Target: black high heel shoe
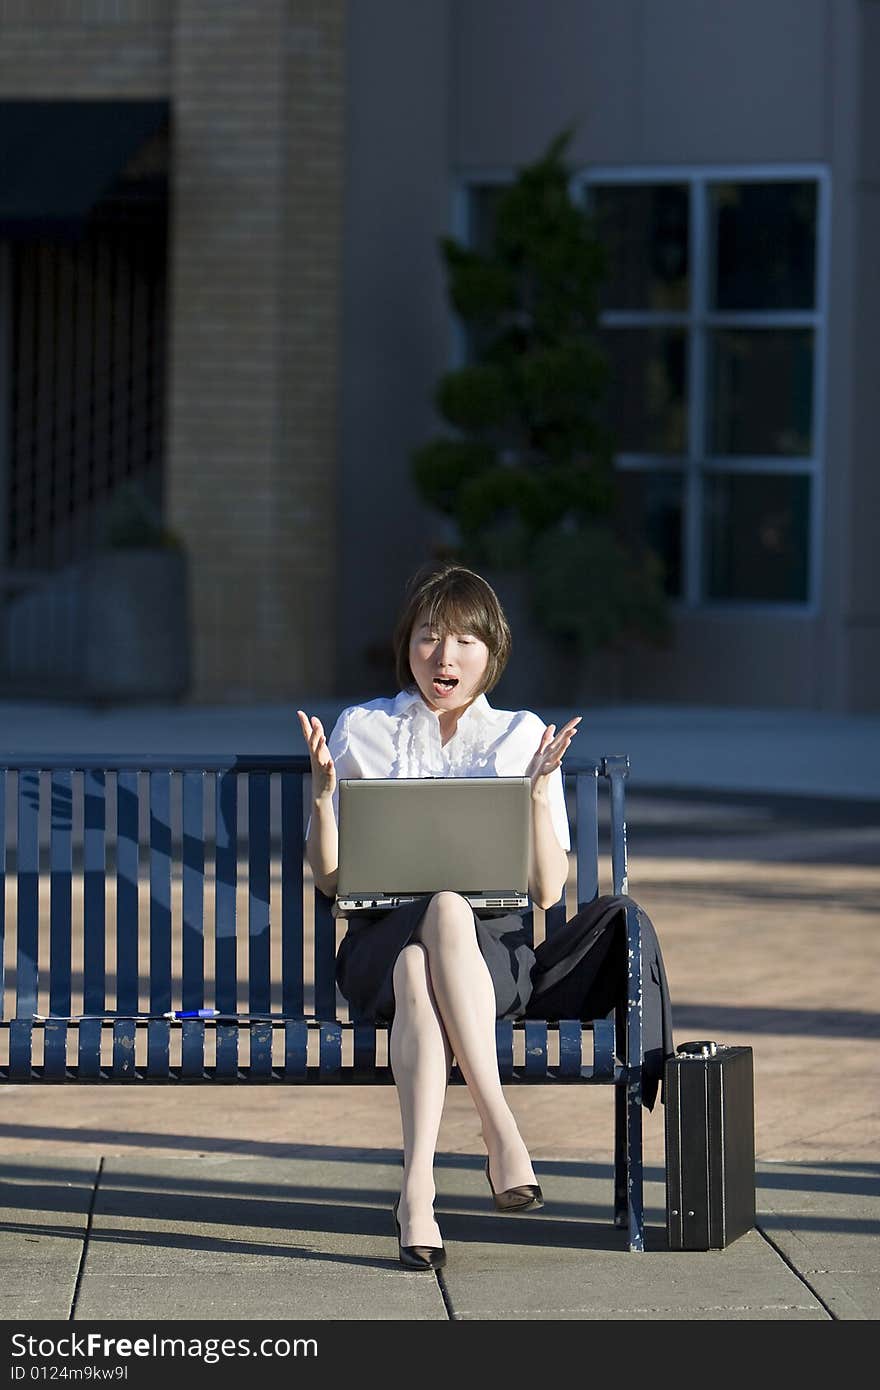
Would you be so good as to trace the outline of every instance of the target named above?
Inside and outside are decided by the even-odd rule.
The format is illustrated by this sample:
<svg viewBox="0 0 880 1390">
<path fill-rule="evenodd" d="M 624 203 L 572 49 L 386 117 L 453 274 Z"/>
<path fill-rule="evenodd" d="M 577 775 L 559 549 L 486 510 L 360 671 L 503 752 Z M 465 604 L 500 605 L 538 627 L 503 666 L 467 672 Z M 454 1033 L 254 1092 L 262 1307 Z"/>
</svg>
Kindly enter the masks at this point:
<svg viewBox="0 0 880 1390">
<path fill-rule="evenodd" d="M 519 1212 L 541 1208 L 544 1204 L 541 1188 L 538 1184 L 521 1185 L 510 1188 L 500 1192 L 496 1192 L 493 1186 L 489 1170 L 489 1161 L 487 1157 L 485 1171 L 493 1197 L 496 1210 L 503 1212 Z"/>
<path fill-rule="evenodd" d="M 446 1262 L 446 1252 L 443 1246 L 438 1247 L 417 1245 L 404 1247 L 401 1242 L 401 1229 L 398 1218 L 399 1196 L 394 1204 L 393 1213 L 399 1249 L 399 1257 L 401 1264 L 410 1269 L 417 1270 L 436 1270 L 442 1268 Z"/>
</svg>

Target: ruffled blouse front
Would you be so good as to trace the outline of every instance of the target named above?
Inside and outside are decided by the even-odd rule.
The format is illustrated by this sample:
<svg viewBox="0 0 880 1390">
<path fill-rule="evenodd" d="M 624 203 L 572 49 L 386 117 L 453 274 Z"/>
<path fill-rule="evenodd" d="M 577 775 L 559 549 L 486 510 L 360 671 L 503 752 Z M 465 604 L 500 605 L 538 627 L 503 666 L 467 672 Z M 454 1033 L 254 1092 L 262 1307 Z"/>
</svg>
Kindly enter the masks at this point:
<svg viewBox="0 0 880 1390">
<path fill-rule="evenodd" d="M 494 709 L 483 693 L 461 714 L 455 731 L 444 746 L 441 738 L 438 712 L 429 708 L 418 690 L 402 691 L 393 699 L 383 697 L 342 710 L 326 743 L 336 768 L 337 784 L 332 804 L 338 825 L 338 781 L 356 778 L 398 778 L 493 776 L 523 776 L 540 743 L 545 726 L 539 716 L 528 709 L 518 712 Z M 552 820 L 559 842 L 566 851 L 571 847 L 561 767 L 551 773 L 549 795 Z"/>
</svg>

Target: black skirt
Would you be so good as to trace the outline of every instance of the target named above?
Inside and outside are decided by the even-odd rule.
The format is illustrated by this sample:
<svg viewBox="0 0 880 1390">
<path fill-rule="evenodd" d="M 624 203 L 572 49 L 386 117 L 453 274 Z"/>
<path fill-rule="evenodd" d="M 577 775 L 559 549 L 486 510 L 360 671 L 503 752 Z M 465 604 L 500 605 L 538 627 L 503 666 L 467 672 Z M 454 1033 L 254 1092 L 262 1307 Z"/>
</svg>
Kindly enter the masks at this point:
<svg viewBox="0 0 880 1390">
<path fill-rule="evenodd" d="M 382 913 L 361 914 L 348 920 L 348 928 L 337 953 L 336 978 L 339 989 L 348 1002 L 351 1016 L 354 1021 L 390 1022 L 394 1015 L 393 969 L 398 956 L 420 924 L 433 894 L 425 894 L 411 902 Z M 472 908 L 478 945 L 489 970 L 495 993 L 497 1018 L 523 1017 L 531 992 L 531 969 L 535 959 L 530 932 L 519 913 L 483 914 Z"/>
</svg>

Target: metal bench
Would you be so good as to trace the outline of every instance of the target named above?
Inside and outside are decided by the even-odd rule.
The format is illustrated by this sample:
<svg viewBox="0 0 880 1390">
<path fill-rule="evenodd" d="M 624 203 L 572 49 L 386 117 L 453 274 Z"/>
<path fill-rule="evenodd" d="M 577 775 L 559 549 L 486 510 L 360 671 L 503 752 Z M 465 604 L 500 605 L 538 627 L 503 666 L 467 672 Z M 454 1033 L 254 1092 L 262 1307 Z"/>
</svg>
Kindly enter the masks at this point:
<svg viewBox="0 0 880 1390">
<path fill-rule="evenodd" d="M 54 755 L 0 759 L 0 837 L 4 846 L 0 900 L 0 973 L 3 1007 L 0 1022 L 0 1083 L 190 1083 L 391 1084 L 386 1027 L 350 1022 L 333 976 L 338 927 L 325 896 L 313 890 L 304 857 L 304 812 L 309 785 L 309 757 L 91 757 Z M 629 1250 L 643 1251 L 641 945 L 637 912 L 627 911 L 627 998 L 614 1015 L 589 1022 L 498 1021 L 498 1067 L 505 1084 L 602 1084 L 615 1086 L 614 1223 L 628 1229 Z M 612 892 L 626 893 L 625 784 L 629 759 L 579 760 L 569 756 L 564 765 L 568 793 L 574 792 L 577 908 L 599 896 L 599 781 L 608 783 Z M 548 935 L 566 921 L 566 893 L 543 916 Z M 168 1016 L 204 1010 L 209 1000 L 215 1018 Z M 463 1082 L 456 1067 L 450 1081 Z"/>
</svg>

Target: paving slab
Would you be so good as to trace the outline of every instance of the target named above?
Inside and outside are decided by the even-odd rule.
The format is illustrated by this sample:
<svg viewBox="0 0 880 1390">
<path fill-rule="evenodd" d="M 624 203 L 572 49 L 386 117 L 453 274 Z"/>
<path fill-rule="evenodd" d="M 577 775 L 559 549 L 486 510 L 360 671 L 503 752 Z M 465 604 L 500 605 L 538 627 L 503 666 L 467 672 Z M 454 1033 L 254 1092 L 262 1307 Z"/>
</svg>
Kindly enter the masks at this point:
<svg viewBox="0 0 880 1390">
<path fill-rule="evenodd" d="M 93 1196 L 98 1163 L 88 1159 L 58 1157 L 47 1163 L 44 1158 L 19 1158 L 0 1164 L 0 1319 L 67 1319 L 72 1305 L 88 1229 L 88 1215 Z"/>
<path fill-rule="evenodd" d="M 109 1159 L 103 1167 L 75 1313 L 76 1320 L 91 1321 L 149 1316 L 162 1319 L 224 1319 L 234 1309 L 236 1318 L 259 1320 L 400 1319 L 448 1319 L 437 1278 L 410 1274 L 399 1266 L 390 1210 L 395 1190 L 388 1188 L 389 1166 L 383 1163 L 293 1160 L 197 1159 L 171 1163 L 165 1158 Z"/>
<path fill-rule="evenodd" d="M 665 1193 L 661 1168 L 648 1169 L 645 1186 L 646 1250 L 642 1255 L 627 1251 L 625 1233 L 608 1222 L 608 1196 L 612 1175 L 610 1165 L 545 1164 L 548 1202 L 543 1211 L 517 1216 L 473 1215 L 441 1218 L 441 1226 L 449 1242 L 450 1260 L 443 1274 L 453 1320 L 559 1319 L 563 1320 L 802 1319 L 828 1320 L 829 1315 L 815 1296 L 756 1229 L 723 1251 L 693 1252 L 668 1251 L 665 1236 Z M 463 1186 L 470 1195 L 475 1174 L 453 1170 L 456 1182 L 446 1199 L 459 1205 Z M 443 1192 L 453 1186 L 448 1168 L 443 1175 Z M 482 1188 L 477 1188 L 477 1202 L 484 1207 Z"/>
<path fill-rule="evenodd" d="M 742 1319 L 780 1320 L 799 1319 L 828 1320 L 829 1314 L 796 1274 L 781 1263 L 778 1254 L 754 1231 L 723 1252 L 662 1252 L 650 1238 L 644 1256 L 596 1249 L 587 1252 L 569 1249 L 547 1222 L 545 1242 L 523 1249 L 512 1234 L 504 1248 L 471 1246 L 444 1271 L 453 1319 L 669 1320 Z"/>
<path fill-rule="evenodd" d="M 880 1164 L 834 1162 L 759 1164 L 760 1227 L 839 1320 L 878 1319 L 880 1309 Z"/>
</svg>

